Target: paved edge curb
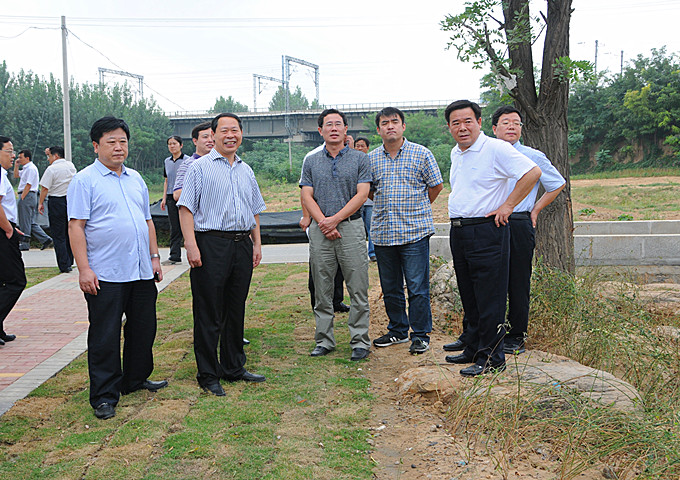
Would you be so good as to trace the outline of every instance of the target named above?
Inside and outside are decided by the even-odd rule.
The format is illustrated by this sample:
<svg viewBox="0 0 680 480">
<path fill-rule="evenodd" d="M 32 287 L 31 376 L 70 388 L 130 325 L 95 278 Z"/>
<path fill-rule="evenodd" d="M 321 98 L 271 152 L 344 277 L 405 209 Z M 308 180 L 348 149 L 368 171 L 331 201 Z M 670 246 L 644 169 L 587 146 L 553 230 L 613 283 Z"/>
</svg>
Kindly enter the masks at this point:
<svg viewBox="0 0 680 480">
<path fill-rule="evenodd" d="M 6 388 L 0 392 L 0 416 L 7 412 L 16 402 L 26 397 L 34 390 L 59 372 L 68 365 L 76 358 L 87 350 L 87 332 L 84 332 L 43 362 L 32 369 Z M 77 269 L 68 274 L 61 274 L 34 286 L 24 291 L 19 299 L 23 299 L 49 288 L 61 281 L 61 275 L 77 275 Z M 157 286 L 159 292 L 163 291 L 167 286 L 187 271 L 190 266 L 183 264 L 177 264 L 175 268 L 166 274 L 161 282 Z"/>
</svg>

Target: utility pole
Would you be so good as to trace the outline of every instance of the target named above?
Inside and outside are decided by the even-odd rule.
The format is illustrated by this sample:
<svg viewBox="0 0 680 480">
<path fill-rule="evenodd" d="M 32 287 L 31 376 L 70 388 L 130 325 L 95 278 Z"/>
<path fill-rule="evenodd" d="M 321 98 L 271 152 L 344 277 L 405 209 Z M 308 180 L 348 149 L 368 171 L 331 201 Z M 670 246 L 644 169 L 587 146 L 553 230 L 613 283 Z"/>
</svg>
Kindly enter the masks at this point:
<svg viewBox="0 0 680 480">
<path fill-rule="evenodd" d="M 290 64 L 295 63 L 314 69 L 315 73 L 314 79 L 316 88 L 316 97 L 317 105 L 319 102 L 319 66 L 301 59 L 285 55 L 282 55 L 282 78 L 285 96 L 285 125 L 289 135 L 289 169 L 292 173 L 292 155 L 291 151 L 292 135 L 292 128 L 290 122 L 290 78 L 291 74 L 290 69 Z"/>
<path fill-rule="evenodd" d="M 622 75 L 623 69 L 624 56 L 624 52 L 625 51 L 621 50 L 620 61 L 620 75 Z"/>
<path fill-rule="evenodd" d="M 597 74 L 597 68 L 598 50 L 598 40 L 595 40 L 595 55 L 594 68 L 594 72 L 596 76 Z"/>
<path fill-rule="evenodd" d="M 69 80 L 67 60 L 67 47 L 66 42 L 67 32 L 65 20 L 65 16 L 61 16 L 62 46 L 63 68 L 63 119 L 65 160 L 72 161 L 71 138 L 70 104 L 69 87 Z"/>
</svg>

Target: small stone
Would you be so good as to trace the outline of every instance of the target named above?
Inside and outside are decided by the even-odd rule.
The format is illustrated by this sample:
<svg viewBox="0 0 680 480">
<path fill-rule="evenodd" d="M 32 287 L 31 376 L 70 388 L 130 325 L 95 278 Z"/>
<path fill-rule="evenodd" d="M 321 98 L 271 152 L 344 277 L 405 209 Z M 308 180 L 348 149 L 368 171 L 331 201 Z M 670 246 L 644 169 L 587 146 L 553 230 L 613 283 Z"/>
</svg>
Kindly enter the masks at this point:
<svg viewBox="0 0 680 480">
<path fill-rule="evenodd" d="M 611 480 L 615 480 L 619 478 L 618 477 L 615 473 L 609 466 L 605 466 L 602 472 L 602 476 L 607 479 Z"/>
<path fill-rule="evenodd" d="M 418 467 L 414 464 L 412 464 L 411 467 L 412 469 L 416 469 Z"/>
</svg>

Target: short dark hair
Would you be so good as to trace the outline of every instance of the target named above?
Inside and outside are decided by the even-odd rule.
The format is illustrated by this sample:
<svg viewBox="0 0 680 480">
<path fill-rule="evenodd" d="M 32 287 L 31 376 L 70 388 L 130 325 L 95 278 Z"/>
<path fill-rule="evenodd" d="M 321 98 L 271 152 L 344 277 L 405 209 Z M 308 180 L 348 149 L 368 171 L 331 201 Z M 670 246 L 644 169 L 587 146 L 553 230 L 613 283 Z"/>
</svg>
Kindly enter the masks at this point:
<svg viewBox="0 0 680 480">
<path fill-rule="evenodd" d="M 183 145 L 183 141 L 180 135 L 173 135 L 169 137 L 168 137 L 166 141 L 166 144 L 170 143 L 169 142 L 169 140 L 173 139 L 177 141 L 180 145 L 180 146 Z"/>
<path fill-rule="evenodd" d="M 198 139 L 198 136 L 200 132 L 206 130 L 211 129 L 211 122 L 207 121 L 197 125 L 192 129 L 191 136 L 194 139 Z"/>
<path fill-rule="evenodd" d="M 99 119 L 93 125 L 90 132 L 90 137 L 93 142 L 99 143 L 104 133 L 113 131 L 119 128 L 123 129 L 128 140 L 130 139 L 130 131 L 126 122 L 122 119 L 111 116 L 107 116 Z"/>
<path fill-rule="evenodd" d="M 342 112 L 336 109 L 330 108 L 332 109 L 326 109 L 322 111 L 318 118 L 317 122 L 319 127 L 322 127 L 325 117 L 331 114 L 336 114 L 340 115 L 342 119 L 345 126 L 349 125 L 348 124 L 347 118 L 345 114 Z"/>
<path fill-rule="evenodd" d="M 397 108 L 393 107 L 385 107 L 376 114 L 375 121 L 377 127 L 379 127 L 381 117 L 391 117 L 397 114 L 400 118 L 403 125 L 405 122 L 405 117 L 403 112 Z"/>
<path fill-rule="evenodd" d="M 22 155 L 23 154 L 25 158 L 31 160 L 32 156 L 32 154 L 30 150 L 29 149 L 25 149 L 18 152 L 18 155 Z"/>
<path fill-rule="evenodd" d="M 448 125 L 450 115 L 453 111 L 467 108 L 471 108 L 473 111 L 477 120 L 481 119 L 481 110 L 480 106 L 476 103 L 472 102 L 468 100 L 459 100 L 453 102 L 446 107 L 445 112 L 445 118 Z"/>
<path fill-rule="evenodd" d="M 499 107 L 492 116 L 492 125 L 497 126 L 499 118 L 503 115 L 507 114 L 516 113 L 520 116 L 520 121 L 523 121 L 523 117 L 521 113 L 518 109 L 513 106 L 509 105 Z"/>
<path fill-rule="evenodd" d="M 216 132 L 217 126 L 220 118 L 228 117 L 236 119 L 238 123 L 240 131 L 243 131 L 242 122 L 241 118 L 237 115 L 233 113 L 225 112 L 227 113 L 221 113 L 214 117 L 211 122 L 210 127 L 213 132 Z"/>
<path fill-rule="evenodd" d="M 355 144 L 360 141 L 364 141 L 367 147 L 370 147 L 370 143 L 368 139 L 366 137 L 360 136 L 355 139 Z"/>
<path fill-rule="evenodd" d="M 49 147 L 50 153 L 51 155 L 55 155 L 59 158 L 65 158 L 65 151 L 63 146 L 51 146 L 53 147 Z"/>
<path fill-rule="evenodd" d="M 3 148 L 5 143 L 11 142 L 11 139 L 8 137 L 4 136 L 0 136 L 0 149 L 2 149 Z"/>
</svg>

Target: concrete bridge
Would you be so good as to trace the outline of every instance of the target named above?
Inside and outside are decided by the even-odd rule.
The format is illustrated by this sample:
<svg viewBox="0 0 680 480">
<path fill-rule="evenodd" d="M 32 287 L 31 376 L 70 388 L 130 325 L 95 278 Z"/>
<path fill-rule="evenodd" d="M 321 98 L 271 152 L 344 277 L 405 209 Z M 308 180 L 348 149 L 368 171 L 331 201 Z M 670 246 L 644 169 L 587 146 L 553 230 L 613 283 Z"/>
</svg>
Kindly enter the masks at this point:
<svg viewBox="0 0 680 480">
<path fill-rule="evenodd" d="M 405 113 L 423 112 L 430 115 L 436 115 L 438 110 L 443 109 L 451 102 L 447 101 L 425 101 L 400 104 L 376 103 L 356 104 L 325 106 L 321 109 L 284 112 L 248 112 L 238 113 L 242 120 L 244 137 L 248 139 L 285 138 L 292 136 L 292 141 L 298 143 L 319 144 L 317 117 L 324 108 L 335 108 L 347 114 L 349 127 L 347 131 L 354 136 L 361 133 L 374 132 L 373 128 L 367 129 L 364 124 L 364 118 L 369 117 L 373 126 L 373 116 L 384 107 L 391 106 L 397 107 Z M 185 139 L 191 139 L 191 129 L 199 123 L 211 120 L 215 115 L 208 112 L 177 112 L 168 115 L 174 131 L 173 135 L 178 135 Z M 286 117 L 288 117 L 290 128 L 290 135 L 286 126 Z"/>
</svg>

